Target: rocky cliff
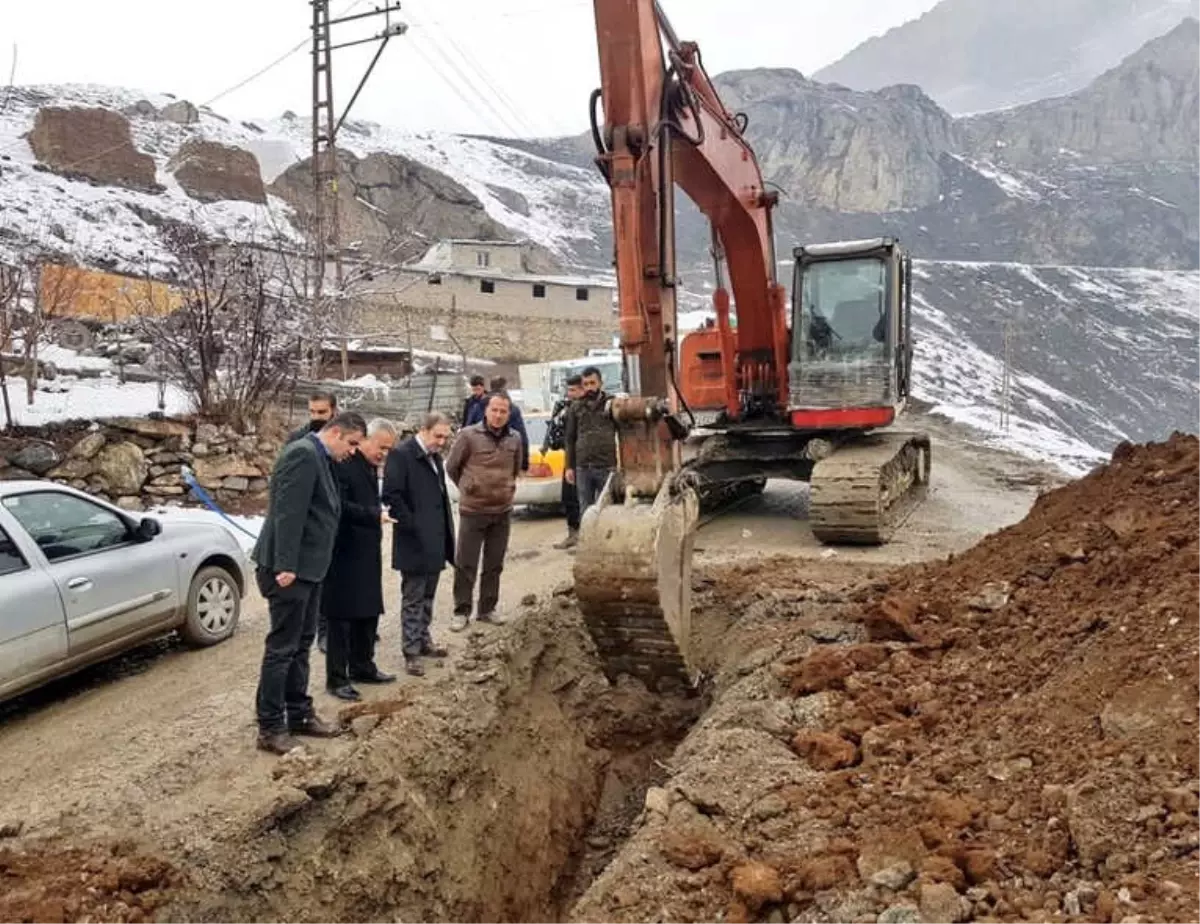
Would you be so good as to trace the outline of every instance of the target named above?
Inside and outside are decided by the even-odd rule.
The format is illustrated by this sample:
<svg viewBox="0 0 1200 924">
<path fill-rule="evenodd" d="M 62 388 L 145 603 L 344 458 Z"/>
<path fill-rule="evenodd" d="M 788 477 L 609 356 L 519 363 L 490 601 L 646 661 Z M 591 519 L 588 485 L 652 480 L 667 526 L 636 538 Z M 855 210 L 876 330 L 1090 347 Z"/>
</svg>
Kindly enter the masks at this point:
<svg viewBox="0 0 1200 924">
<path fill-rule="evenodd" d="M 488 216 L 481 202 L 464 187 L 451 178 L 403 156 L 377 152 L 361 158 L 346 150 L 339 150 L 339 219 L 343 243 L 358 242 L 366 252 L 400 262 L 423 253 L 431 242 L 444 238 L 512 239 L 512 233 Z M 302 226 L 309 227 L 312 221 L 313 187 L 310 159 L 289 166 L 271 185 L 269 190 L 293 207 Z"/>
<path fill-rule="evenodd" d="M 916 83 L 951 113 L 970 113 L 1064 95 L 1077 91 L 1145 43 L 1173 28 L 1183 17 L 1198 15 L 1195 0 L 945 0 L 926 14 L 861 44 L 840 60 L 814 74 L 815 79 L 869 91 L 897 83 Z"/>
<path fill-rule="evenodd" d="M 197 200 L 209 202 L 236 200 L 266 204 L 266 195 L 257 158 L 250 152 L 237 147 L 199 139 L 193 139 L 184 143 L 168 162 L 168 167 L 188 195 Z"/>
</svg>

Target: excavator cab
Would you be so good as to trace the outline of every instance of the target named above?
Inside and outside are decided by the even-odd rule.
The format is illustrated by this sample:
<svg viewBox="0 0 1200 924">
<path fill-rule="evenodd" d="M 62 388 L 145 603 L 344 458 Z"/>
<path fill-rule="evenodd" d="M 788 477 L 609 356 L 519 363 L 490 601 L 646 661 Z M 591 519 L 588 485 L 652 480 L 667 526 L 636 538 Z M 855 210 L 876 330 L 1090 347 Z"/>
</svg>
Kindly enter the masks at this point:
<svg viewBox="0 0 1200 924">
<path fill-rule="evenodd" d="M 789 370 L 789 404 L 794 424 L 823 429 L 888 424 L 907 398 L 911 380 L 912 345 L 911 328 L 911 259 L 893 237 L 803 246 L 794 249 L 793 315 Z"/>
</svg>

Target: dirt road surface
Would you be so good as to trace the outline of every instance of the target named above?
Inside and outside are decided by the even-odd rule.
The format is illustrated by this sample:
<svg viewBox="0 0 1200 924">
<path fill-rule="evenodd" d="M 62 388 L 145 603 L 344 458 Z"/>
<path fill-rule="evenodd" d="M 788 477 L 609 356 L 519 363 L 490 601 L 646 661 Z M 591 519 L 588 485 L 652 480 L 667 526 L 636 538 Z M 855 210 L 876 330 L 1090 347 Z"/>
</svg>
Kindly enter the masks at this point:
<svg viewBox="0 0 1200 924">
<path fill-rule="evenodd" d="M 273 775 L 280 761 L 254 749 L 253 698 L 266 621 L 264 603 L 253 593 L 246 600 L 240 630 L 230 641 L 209 650 L 190 651 L 167 639 L 0 707 L 0 829 L 21 834 L 0 845 L 48 841 L 63 845 L 124 839 L 151 846 L 181 868 L 248 819 L 270 813 L 287 787 Z M 869 564 L 888 565 L 938 557 L 967 548 L 985 534 L 1022 518 L 1040 490 L 1059 480 L 1050 469 L 1020 458 L 974 447 L 948 426 L 934 424 L 934 479 L 930 495 L 893 543 L 881 549 L 827 551 L 813 540 L 802 522 L 807 490 L 801 486 L 771 483 L 765 495 L 706 525 L 698 538 L 697 568 L 780 553 L 815 559 L 814 568 Z M 520 517 L 514 525 L 510 554 L 503 580 L 503 609 L 510 618 L 521 620 L 527 594 L 544 600 L 570 578 L 571 556 L 552 547 L 563 533 L 561 519 Z M 422 679 L 404 677 L 394 686 L 361 688 L 367 700 L 397 696 L 397 688 L 438 682 L 475 667 L 461 658 L 464 646 L 486 644 L 489 636 L 513 632 L 508 627 L 474 628 L 460 636 L 449 634 L 450 572 L 444 574 L 433 625 L 438 639 L 450 645 L 453 656 Z M 378 661 L 386 671 L 399 669 L 398 580 L 389 572 L 384 576 L 389 612 L 382 625 Z M 314 650 L 311 688 L 320 712 L 331 715 L 344 704 L 324 694 L 322 656 Z M 313 750 L 334 760 L 355 747 L 355 737 L 310 743 Z"/>
</svg>

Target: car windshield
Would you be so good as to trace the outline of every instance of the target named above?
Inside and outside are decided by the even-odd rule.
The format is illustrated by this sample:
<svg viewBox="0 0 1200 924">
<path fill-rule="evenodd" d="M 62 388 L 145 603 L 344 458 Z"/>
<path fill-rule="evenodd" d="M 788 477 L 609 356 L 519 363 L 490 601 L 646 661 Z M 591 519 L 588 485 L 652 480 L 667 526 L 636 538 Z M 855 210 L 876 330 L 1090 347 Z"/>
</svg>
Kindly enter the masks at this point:
<svg viewBox="0 0 1200 924">
<path fill-rule="evenodd" d="M 884 261 L 873 258 L 812 263 L 803 269 L 799 303 L 799 334 L 797 341 L 798 359 L 828 359 L 846 361 L 877 361 L 886 359 L 886 334 L 885 311 L 886 282 Z"/>
</svg>

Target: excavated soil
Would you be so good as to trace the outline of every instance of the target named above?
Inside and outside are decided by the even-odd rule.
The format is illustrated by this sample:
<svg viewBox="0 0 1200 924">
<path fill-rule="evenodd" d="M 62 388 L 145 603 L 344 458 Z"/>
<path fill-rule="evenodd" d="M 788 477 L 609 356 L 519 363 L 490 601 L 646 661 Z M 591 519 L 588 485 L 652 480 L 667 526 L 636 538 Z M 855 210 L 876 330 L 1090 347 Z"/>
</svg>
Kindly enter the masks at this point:
<svg viewBox="0 0 1200 924">
<path fill-rule="evenodd" d="M 955 558 L 895 571 L 836 575 L 812 562 L 778 559 L 711 574 L 704 607 L 737 616 L 723 643 L 727 657 L 714 679 L 716 703 L 673 755 L 671 780 L 648 793 L 637 832 L 571 912 L 574 920 L 961 921 L 978 920 L 1197 921 L 1197 769 L 1198 649 L 1197 440 L 1177 434 L 1164 444 L 1118 447 L 1110 464 L 1039 499 L 1025 519 Z"/>
</svg>

